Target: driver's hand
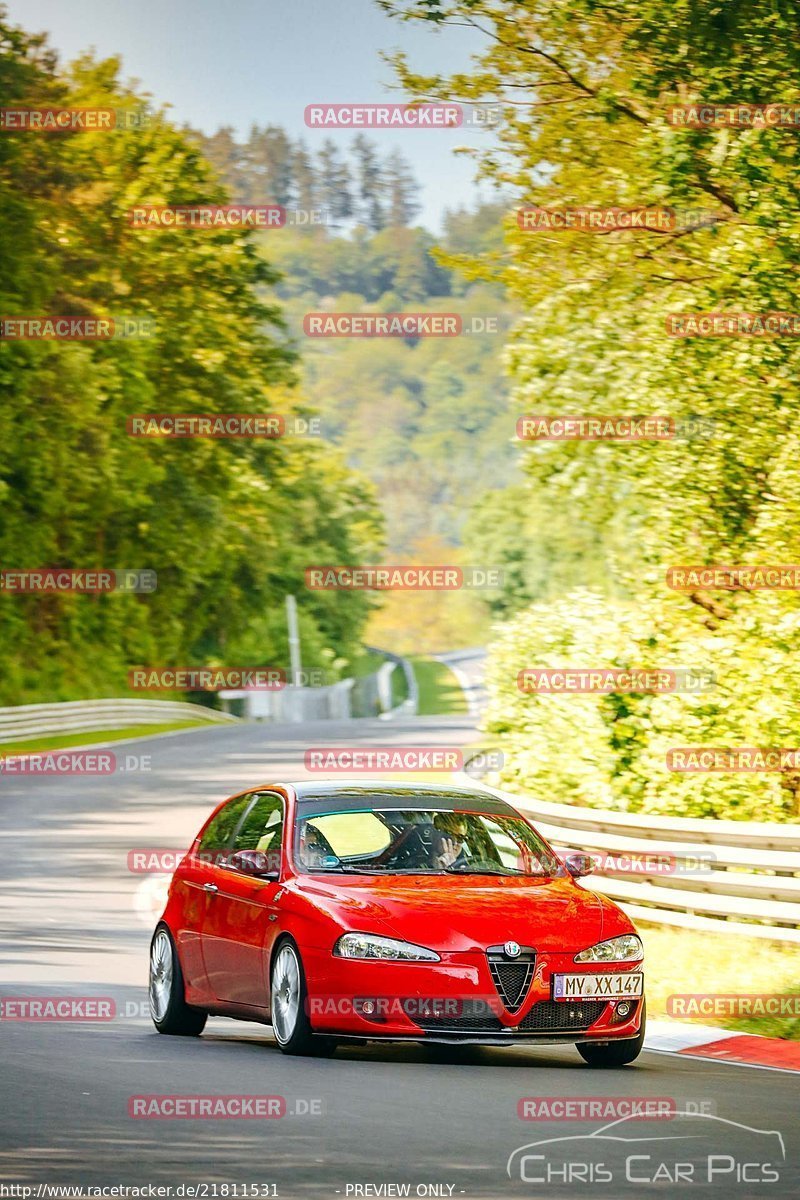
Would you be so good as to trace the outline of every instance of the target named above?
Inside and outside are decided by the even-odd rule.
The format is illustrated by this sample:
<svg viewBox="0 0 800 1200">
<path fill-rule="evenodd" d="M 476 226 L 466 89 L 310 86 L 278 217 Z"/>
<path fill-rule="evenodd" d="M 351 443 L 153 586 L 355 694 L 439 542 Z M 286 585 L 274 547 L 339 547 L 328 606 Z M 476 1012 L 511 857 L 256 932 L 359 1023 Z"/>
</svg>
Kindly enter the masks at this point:
<svg viewBox="0 0 800 1200">
<path fill-rule="evenodd" d="M 461 841 L 452 837 L 442 836 L 439 844 L 438 861 L 438 865 L 445 867 L 453 864 L 461 853 L 462 845 Z"/>
</svg>

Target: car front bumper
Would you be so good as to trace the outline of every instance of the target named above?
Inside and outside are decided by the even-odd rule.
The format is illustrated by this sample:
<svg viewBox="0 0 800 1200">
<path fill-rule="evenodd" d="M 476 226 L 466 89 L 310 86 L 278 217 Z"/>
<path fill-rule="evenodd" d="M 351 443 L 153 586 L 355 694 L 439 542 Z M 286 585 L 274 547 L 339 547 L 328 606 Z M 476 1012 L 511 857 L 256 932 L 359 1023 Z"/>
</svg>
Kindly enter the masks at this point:
<svg viewBox="0 0 800 1200">
<path fill-rule="evenodd" d="M 327 951 L 303 950 L 308 990 L 308 1017 L 315 1033 L 380 1040 L 419 1040 L 493 1045 L 526 1044 L 555 1044 L 635 1038 L 640 1028 L 643 998 L 632 999 L 624 1016 L 620 1000 L 553 1000 L 553 975 L 582 973 L 572 953 L 543 953 L 537 956 L 533 978 L 522 1000 L 511 1006 L 504 1002 L 495 986 L 485 951 L 443 954 L 439 963 L 403 963 L 339 958 Z M 603 964 L 603 973 L 642 971 L 642 963 Z M 597 973 L 597 964 L 586 965 L 586 974 Z"/>
</svg>

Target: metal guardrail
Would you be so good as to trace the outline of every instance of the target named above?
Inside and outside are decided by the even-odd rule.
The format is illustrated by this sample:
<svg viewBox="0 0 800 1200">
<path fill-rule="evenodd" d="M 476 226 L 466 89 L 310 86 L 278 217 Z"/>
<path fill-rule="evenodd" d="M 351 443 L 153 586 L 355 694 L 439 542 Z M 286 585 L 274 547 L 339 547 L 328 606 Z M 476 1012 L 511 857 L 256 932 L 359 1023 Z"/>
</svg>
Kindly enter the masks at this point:
<svg viewBox="0 0 800 1200">
<path fill-rule="evenodd" d="M 53 735 L 89 732 L 125 728 L 129 726 L 159 724 L 192 720 L 212 722 L 236 722 L 237 717 L 199 705 L 180 702 L 139 699 L 109 699 L 17 706 L 0 708 L 0 744 Z"/>
<path fill-rule="evenodd" d="M 391 690 L 391 675 L 395 669 L 400 669 L 405 677 L 407 692 L 407 697 L 394 707 L 389 706 L 384 708 L 384 716 L 407 715 L 417 715 L 419 703 L 419 694 L 417 681 L 411 663 L 406 658 L 376 647 L 365 646 L 366 650 L 382 656 L 387 660 L 379 674 L 388 668 L 385 674 L 385 685 Z"/>
<path fill-rule="evenodd" d="M 724 932 L 800 944 L 800 826 L 611 812 L 536 800 L 486 787 L 530 816 L 538 829 L 559 852 L 582 851 L 601 855 L 598 873 L 583 880 L 587 887 L 614 900 L 636 920 L 706 931 Z"/>
<path fill-rule="evenodd" d="M 381 667 L 367 675 L 347 678 L 324 686 L 288 686 L 272 691 L 253 691 L 245 689 L 227 689 L 219 692 L 224 704 L 237 703 L 244 718 L 283 723 L 301 723 L 326 720 L 344 721 L 353 718 L 391 718 L 401 714 L 413 714 L 417 712 L 418 699 L 417 684 L 410 663 L 397 655 L 372 647 L 364 648 L 385 659 Z M 398 668 L 404 672 L 409 697 L 394 707 L 392 692 L 392 676 Z"/>
</svg>

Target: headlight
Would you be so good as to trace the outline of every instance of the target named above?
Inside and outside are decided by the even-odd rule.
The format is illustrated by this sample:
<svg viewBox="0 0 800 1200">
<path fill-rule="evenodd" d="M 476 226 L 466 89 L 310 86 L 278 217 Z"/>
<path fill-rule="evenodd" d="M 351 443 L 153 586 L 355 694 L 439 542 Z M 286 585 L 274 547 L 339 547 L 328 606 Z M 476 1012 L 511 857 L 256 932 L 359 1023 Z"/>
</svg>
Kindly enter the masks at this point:
<svg viewBox="0 0 800 1200">
<path fill-rule="evenodd" d="M 334 954 L 344 958 L 395 961 L 409 961 L 436 962 L 440 961 L 440 956 L 432 950 L 404 941 L 377 935 L 353 932 L 345 934 L 338 940 L 334 948 Z"/>
<path fill-rule="evenodd" d="M 597 944 L 582 951 L 575 955 L 574 959 L 576 963 L 588 962 L 635 961 L 643 959 L 643 946 L 639 937 L 632 934 L 625 934 Z"/>
</svg>

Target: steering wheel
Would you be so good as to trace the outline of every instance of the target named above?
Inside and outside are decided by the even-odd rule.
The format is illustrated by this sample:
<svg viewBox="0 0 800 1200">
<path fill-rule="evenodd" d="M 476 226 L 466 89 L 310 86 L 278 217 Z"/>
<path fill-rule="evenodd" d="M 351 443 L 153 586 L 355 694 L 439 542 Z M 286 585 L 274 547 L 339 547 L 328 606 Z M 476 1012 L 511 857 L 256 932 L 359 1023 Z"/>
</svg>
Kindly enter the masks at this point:
<svg viewBox="0 0 800 1200">
<path fill-rule="evenodd" d="M 402 859 L 398 861 L 398 866 L 403 862 L 408 862 L 415 850 L 420 849 L 424 851 L 426 859 L 429 855 L 429 851 L 424 845 L 419 835 L 418 826 L 409 823 L 397 839 L 393 842 L 372 861 L 374 865 L 381 866 L 394 861 L 402 854 Z"/>
</svg>

